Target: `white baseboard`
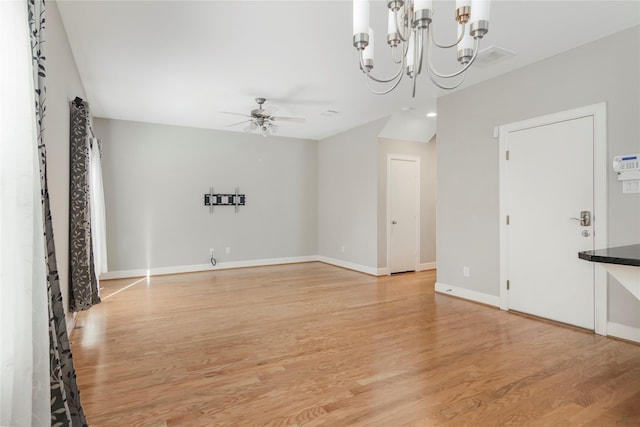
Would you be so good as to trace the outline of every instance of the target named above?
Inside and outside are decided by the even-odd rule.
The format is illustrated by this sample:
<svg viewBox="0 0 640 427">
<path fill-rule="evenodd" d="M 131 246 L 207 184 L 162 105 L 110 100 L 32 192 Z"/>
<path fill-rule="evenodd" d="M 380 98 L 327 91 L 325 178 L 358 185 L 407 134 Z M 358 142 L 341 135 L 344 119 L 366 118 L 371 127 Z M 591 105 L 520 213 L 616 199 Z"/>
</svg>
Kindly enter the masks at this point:
<svg viewBox="0 0 640 427">
<path fill-rule="evenodd" d="M 438 282 L 435 283 L 435 291 L 441 293 L 454 296 L 488 305 L 492 306 L 499 307 L 500 300 L 499 296 L 495 296 L 459 287 L 448 285 Z"/>
<path fill-rule="evenodd" d="M 640 343 L 640 328 L 636 328 L 612 322 L 607 322 L 607 335 L 623 339 Z"/>
<path fill-rule="evenodd" d="M 425 263 L 421 263 L 419 264 L 418 271 L 432 270 L 437 269 L 437 263 L 435 262 L 429 262 Z"/>
<path fill-rule="evenodd" d="M 214 267 L 209 264 L 203 264 L 179 266 L 161 267 L 152 268 L 148 270 L 144 269 L 111 271 L 104 273 L 100 276 L 100 280 L 118 279 L 125 278 L 144 277 L 148 275 L 159 275 L 218 270 L 225 269 L 251 267 L 308 262 L 318 261 L 375 276 L 389 275 L 389 271 L 387 267 L 379 268 L 362 265 L 342 260 L 321 256 L 312 255 L 312 256 L 291 257 L 279 258 L 250 260 L 230 262 L 220 262 Z M 430 263 L 420 263 L 418 271 L 431 270 L 436 268 L 436 262 Z"/>
<path fill-rule="evenodd" d="M 384 275 L 389 273 L 382 273 L 380 272 L 388 269 L 384 268 L 379 269 L 375 267 L 371 267 L 358 264 L 342 260 L 321 256 L 317 256 L 316 259 L 318 261 L 348 269 L 353 270 L 375 276 Z"/>
<path fill-rule="evenodd" d="M 100 277 L 101 280 L 141 277 L 156 275 L 176 274 L 181 273 L 207 271 L 226 269 L 263 266 L 318 261 L 318 256 L 303 256 L 301 257 L 290 257 L 239 261 L 225 262 L 220 262 L 214 267 L 210 264 L 202 264 L 181 266 L 159 267 L 147 270 L 143 269 L 114 271 L 103 273 Z"/>
<path fill-rule="evenodd" d="M 386 267 L 380 267 L 382 268 L 377 268 L 377 274 L 375 275 L 380 276 L 389 275 L 389 269 Z"/>
</svg>

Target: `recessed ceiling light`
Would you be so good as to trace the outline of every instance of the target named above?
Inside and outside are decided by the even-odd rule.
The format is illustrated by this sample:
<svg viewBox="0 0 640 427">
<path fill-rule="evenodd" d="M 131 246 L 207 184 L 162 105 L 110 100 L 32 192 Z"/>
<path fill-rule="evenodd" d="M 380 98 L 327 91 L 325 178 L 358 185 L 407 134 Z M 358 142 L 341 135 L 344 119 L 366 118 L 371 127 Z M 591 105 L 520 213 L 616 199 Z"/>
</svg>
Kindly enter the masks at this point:
<svg viewBox="0 0 640 427">
<path fill-rule="evenodd" d="M 426 114 L 427 117 L 432 118 L 437 116 L 437 113 L 435 112 L 430 112 Z"/>
<path fill-rule="evenodd" d="M 330 109 L 320 113 L 321 115 L 331 117 L 336 115 L 340 113 L 338 111 Z"/>
<path fill-rule="evenodd" d="M 401 109 L 401 110 L 406 112 L 407 111 L 411 111 L 415 109 L 414 107 L 410 106 L 403 106 Z"/>
</svg>

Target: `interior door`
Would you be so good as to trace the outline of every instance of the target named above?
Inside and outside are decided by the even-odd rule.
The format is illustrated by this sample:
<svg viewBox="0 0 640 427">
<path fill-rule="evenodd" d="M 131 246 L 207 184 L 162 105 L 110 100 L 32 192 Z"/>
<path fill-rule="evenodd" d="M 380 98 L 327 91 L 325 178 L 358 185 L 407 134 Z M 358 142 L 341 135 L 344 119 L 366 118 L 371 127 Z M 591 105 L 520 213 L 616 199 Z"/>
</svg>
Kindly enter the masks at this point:
<svg viewBox="0 0 640 427">
<path fill-rule="evenodd" d="M 508 276 L 509 280 L 508 305 L 510 309 L 594 330 L 594 264 L 582 262 L 577 255 L 578 251 L 594 249 L 593 228 L 594 195 L 593 179 L 594 149 L 593 116 L 588 116 L 510 132 L 507 137 L 508 160 L 506 164 L 506 192 L 509 221 L 508 232 Z"/>
<path fill-rule="evenodd" d="M 416 159 L 402 158 L 390 158 L 388 164 L 388 177 L 389 223 L 389 267 L 390 273 L 394 273 L 417 270 L 418 242 L 418 209 L 419 205 L 418 196 L 418 163 Z"/>
</svg>

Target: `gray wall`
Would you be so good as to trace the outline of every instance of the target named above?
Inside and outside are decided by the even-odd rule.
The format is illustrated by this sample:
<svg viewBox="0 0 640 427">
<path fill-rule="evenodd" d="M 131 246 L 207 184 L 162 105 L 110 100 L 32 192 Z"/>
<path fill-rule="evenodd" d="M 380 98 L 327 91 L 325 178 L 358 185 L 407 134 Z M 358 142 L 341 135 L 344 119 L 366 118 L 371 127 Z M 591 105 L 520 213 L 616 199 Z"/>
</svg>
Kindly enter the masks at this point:
<svg viewBox="0 0 640 427">
<path fill-rule="evenodd" d="M 318 147 L 318 208 L 318 255 L 377 269 L 377 236 L 378 150 L 377 146 L 378 136 L 388 119 L 382 119 L 320 141 Z"/>
<path fill-rule="evenodd" d="M 258 135 L 95 118 L 94 124 L 97 134 L 103 141 L 103 171 L 107 224 L 108 271 L 117 271 L 204 264 L 209 263 L 209 248 L 215 248 L 217 261 L 222 262 L 317 255 L 317 141 L 274 137 L 264 138 Z M 233 207 L 215 207 L 213 214 L 203 204 L 203 196 L 212 185 L 216 193 L 233 193 L 236 186 L 248 200 L 236 215 Z M 225 247 L 231 247 L 231 254 L 225 254 Z"/>
<path fill-rule="evenodd" d="M 608 110 L 608 160 L 619 154 L 640 152 L 640 66 L 640 26 L 624 31 L 496 78 L 440 98 L 438 104 L 438 201 L 437 212 L 438 282 L 497 296 L 499 292 L 499 269 L 498 140 L 491 137 L 495 126 L 606 101 Z M 640 195 L 623 194 L 615 173 L 609 168 L 608 177 L 609 246 L 616 246 L 640 242 Z M 640 328 L 640 303 L 611 278 L 609 289 L 610 321 Z M 462 278 L 462 265 L 470 266 L 471 278 Z"/>
<path fill-rule="evenodd" d="M 47 163 L 48 181 L 58 269 L 65 313 L 68 314 L 68 241 L 69 205 L 69 131 L 70 127 L 69 102 L 77 96 L 86 99 L 84 91 L 59 13 L 56 2 L 46 2 L 45 56 L 46 76 L 45 83 L 47 91 L 45 104 L 46 108 L 43 137 L 47 148 Z"/>
<path fill-rule="evenodd" d="M 412 155 L 420 158 L 420 176 L 421 180 L 420 185 L 421 212 L 420 225 L 420 263 L 431 263 L 436 262 L 436 157 L 436 138 L 435 136 L 427 143 L 402 141 L 383 138 L 379 138 L 378 143 L 378 267 L 387 267 L 387 223 L 386 219 L 387 209 L 387 158 L 388 154 Z"/>
</svg>

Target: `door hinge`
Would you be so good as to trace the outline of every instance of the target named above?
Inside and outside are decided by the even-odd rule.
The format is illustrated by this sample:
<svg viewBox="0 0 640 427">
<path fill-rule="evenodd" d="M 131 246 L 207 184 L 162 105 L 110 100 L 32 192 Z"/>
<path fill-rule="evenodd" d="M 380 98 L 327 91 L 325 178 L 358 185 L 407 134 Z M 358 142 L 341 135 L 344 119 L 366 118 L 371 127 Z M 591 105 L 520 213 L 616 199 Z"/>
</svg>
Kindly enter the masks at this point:
<svg viewBox="0 0 640 427">
<path fill-rule="evenodd" d="M 509 158 L 509 150 L 506 150 L 506 159 L 508 162 Z"/>
<path fill-rule="evenodd" d="M 506 282 L 506 287 L 508 291 L 510 288 L 510 282 L 508 279 Z"/>
<path fill-rule="evenodd" d="M 506 225 L 509 225 L 510 223 L 510 217 L 508 214 L 506 217 Z"/>
</svg>

